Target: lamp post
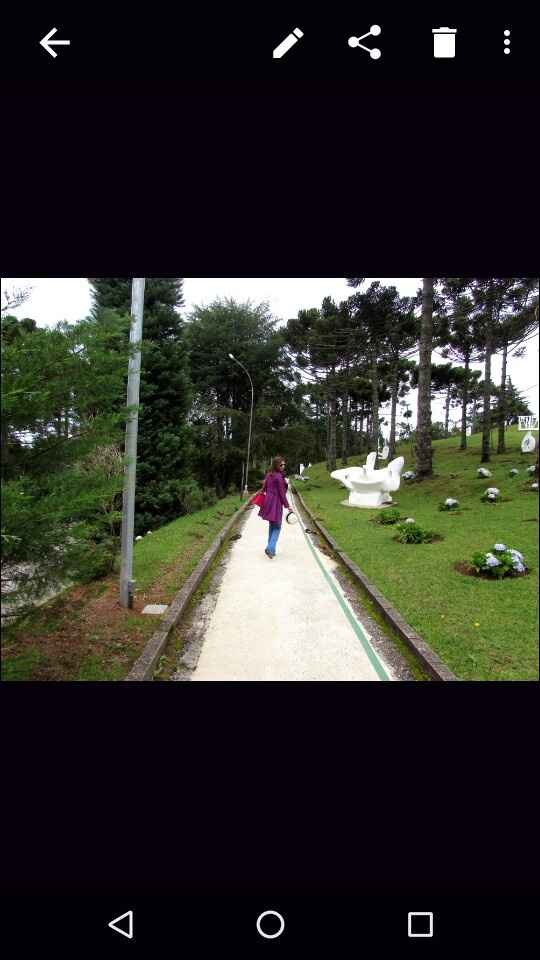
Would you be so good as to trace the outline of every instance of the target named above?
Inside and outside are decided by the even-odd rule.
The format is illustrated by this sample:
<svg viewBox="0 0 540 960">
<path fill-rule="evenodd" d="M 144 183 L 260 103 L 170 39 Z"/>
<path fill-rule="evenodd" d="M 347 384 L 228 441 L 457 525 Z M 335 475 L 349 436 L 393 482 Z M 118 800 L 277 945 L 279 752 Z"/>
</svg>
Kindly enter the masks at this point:
<svg viewBox="0 0 540 960">
<path fill-rule="evenodd" d="M 132 408 L 127 419 L 125 444 L 126 464 L 124 474 L 124 482 L 121 539 L 120 604 L 128 609 L 133 607 L 133 588 L 134 582 L 132 578 L 134 518 L 139 396 L 141 353 L 140 346 L 142 336 L 145 278 L 132 278 L 132 289 L 130 343 L 135 349 L 130 356 L 128 368 L 127 406 Z"/>
<path fill-rule="evenodd" d="M 245 476 L 244 495 L 248 497 L 248 479 L 250 456 L 251 433 L 252 429 L 253 407 L 254 395 L 252 379 L 248 371 L 242 363 L 234 357 L 232 353 L 227 355 L 242 368 L 247 375 L 249 379 L 251 387 L 251 405 L 249 427 L 247 453 L 247 458 Z"/>
</svg>

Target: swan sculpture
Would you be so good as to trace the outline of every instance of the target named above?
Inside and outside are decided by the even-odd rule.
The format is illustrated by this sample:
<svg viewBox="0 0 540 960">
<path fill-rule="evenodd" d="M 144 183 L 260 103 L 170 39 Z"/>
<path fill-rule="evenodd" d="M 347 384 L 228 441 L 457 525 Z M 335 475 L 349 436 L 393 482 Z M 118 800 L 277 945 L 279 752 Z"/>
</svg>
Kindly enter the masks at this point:
<svg viewBox="0 0 540 960">
<path fill-rule="evenodd" d="M 382 507 L 392 502 L 390 493 L 399 489 L 401 472 L 404 465 L 404 457 L 399 457 L 390 462 L 385 468 L 379 470 L 375 469 L 377 453 L 373 452 L 368 455 L 365 466 L 351 467 L 333 471 L 331 477 L 337 480 L 349 490 L 349 498 L 344 503 L 350 506 L 372 508 Z"/>
</svg>

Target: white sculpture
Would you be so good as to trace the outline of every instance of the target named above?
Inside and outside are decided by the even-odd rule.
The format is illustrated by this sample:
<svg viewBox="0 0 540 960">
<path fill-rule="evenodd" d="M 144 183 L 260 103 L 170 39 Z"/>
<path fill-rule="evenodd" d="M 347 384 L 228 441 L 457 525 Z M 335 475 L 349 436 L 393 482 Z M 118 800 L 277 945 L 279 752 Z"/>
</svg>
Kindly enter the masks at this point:
<svg viewBox="0 0 540 960">
<path fill-rule="evenodd" d="M 368 455 L 365 466 L 361 467 L 353 467 L 332 471 L 331 477 L 337 480 L 349 490 L 349 500 L 342 502 L 350 506 L 371 508 L 380 507 L 392 502 L 390 493 L 399 489 L 401 472 L 404 465 L 404 457 L 399 457 L 389 463 L 387 467 L 379 470 L 374 469 L 377 456 L 377 452 L 373 452 Z"/>
<path fill-rule="evenodd" d="M 522 441 L 521 446 L 522 452 L 527 453 L 531 453 L 535 451 L 536 445 L 536 441 L 531 432 L 528 431 Z"/>
<path fill-rule="evenodd" d="M 389 447 L 386 443 L 382 449 L 376 456 L 380 459 L 386 460 L 388 458 L 389 452 Z"/>
</svg>

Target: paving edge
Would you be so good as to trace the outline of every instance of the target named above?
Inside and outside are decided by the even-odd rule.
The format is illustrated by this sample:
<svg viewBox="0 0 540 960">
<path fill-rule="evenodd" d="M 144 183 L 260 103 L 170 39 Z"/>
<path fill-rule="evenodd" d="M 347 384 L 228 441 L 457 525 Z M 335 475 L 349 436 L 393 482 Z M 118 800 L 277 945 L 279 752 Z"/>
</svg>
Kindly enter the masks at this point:
<svg viewBox="0 0 540 960">
<path fill-rule="evenodd" d="M 339 546 L 322 524 L 317 521 L 296 487 L 292 487 L 294 492 L 314 525 L 322 536 L 353 576 L 360 584 L 384 619 L 403 641 L 413 652 L 431 678 L 440 681 L 457 681 L 458 679 L 431 648 L 412 628 L 369 580 L 358 567 Z"/>
<path fill-rule="evenodd" d="M 248 500 L 234 514 L 220 532 L 210 546 L 171 603 L 158 628 L 146 644 L 142 652 L 124 681 L 145 681 L 152 680 L 155 669 L 168 641 L 170 632 L 178 622 L 224 541 L 241 514 L 250 505 Z"/>
</svg>

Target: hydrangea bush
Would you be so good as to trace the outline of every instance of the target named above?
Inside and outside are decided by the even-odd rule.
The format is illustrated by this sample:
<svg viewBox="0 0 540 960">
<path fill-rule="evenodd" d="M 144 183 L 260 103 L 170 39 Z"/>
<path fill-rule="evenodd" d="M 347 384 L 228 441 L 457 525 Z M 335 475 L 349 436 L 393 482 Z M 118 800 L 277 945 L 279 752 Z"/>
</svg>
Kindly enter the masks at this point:
<svg viewBox="0 0 540 960">
<path fill-rule="evenodd" d="M 400 514 L 398 509 L 394 508 L 383 510 L 380 514 L 374 517 L 375 522 L 384 525 L 391 525 L 397 523 L 400 519 Z"/>
<path fill-rule="evenodd" d="M 524 574 L 528 569 L 523 556 L 519 551 L 513 548 L 508 548 L 504 543 L 495 543 L 491 551 L 474 553 L 472 559 L 472 565 L 477 573 L 486 573 L 490 576 L 499 579 L 508 576 L 519 576 Z"/>
<path fill-rule="evenodd" d="M 414 480 L 416 477 L 416 473 L 410 470 L 405 472 L 402 475 L 402 479 L 408 481 Z"/>
<path fill-rule="evenodd" d="M 447 498 L 444 502 L 439 505 L 439 511 L 449 511 L 457 509 L 459 506 L 459 500 L 452 498 Z"/>
<path fill-rule="evenodd" d="M 509 475 L 510 477 L 514 477 L 518 475 L 519 474 L 519 470 L 516 468 L 512 468 L 511 470 L 510 468 Z"/>
<path fill-rule="evenodd" d="M 397 525 L 397 531 L 396 540 L 401 543 L 415 543 L 432 542 L 436 535 L 433 531 L 425 530 L 411 518 Z"/>
<path fill-rule="evenodd" d="M 530 474 L 534 474 L 536 471 L 536 466 L 534 463 L 527 468 L 527 472 Z"/>
<path fill-rule="evenodd" d="M 486 468 L 485 467 L 482 467 L 478 468 L 477 473 L 478 477 L 483 478 L 487 478 L 492 476 L 491 472 Z"/>
<path fill-rule="evenodd" d="M 500 489 L 493 487 L 491 487 L 486 489 L 481 499 L 482 501 L 490 503 L 496 503 L 500 495 Z"/>
</svg>

